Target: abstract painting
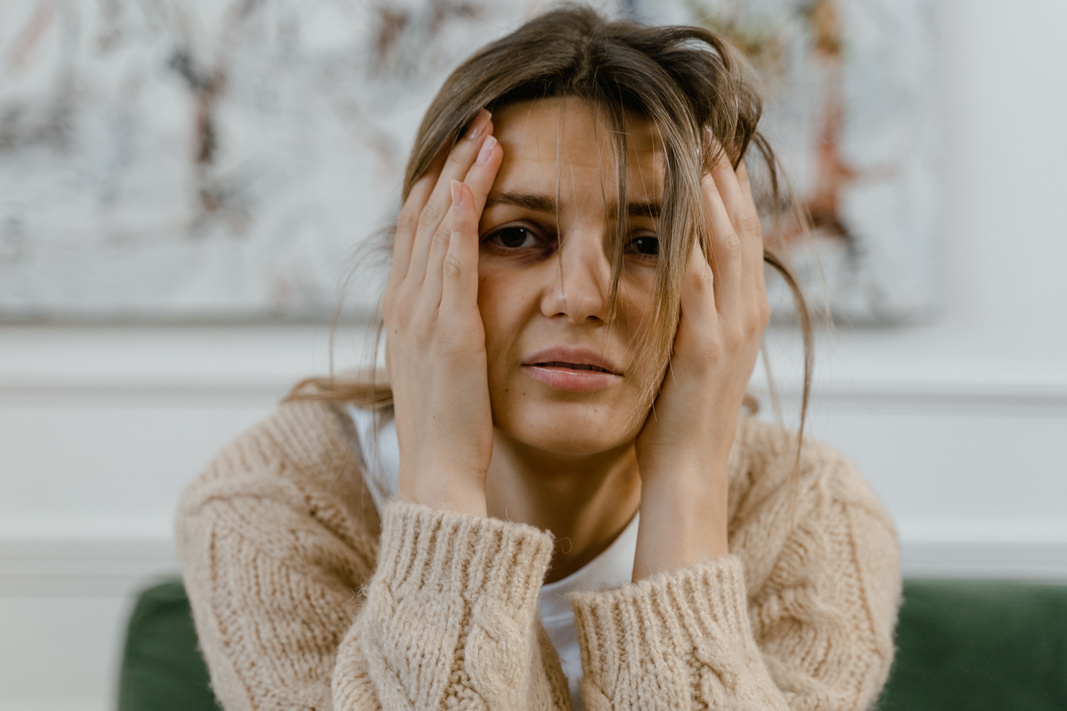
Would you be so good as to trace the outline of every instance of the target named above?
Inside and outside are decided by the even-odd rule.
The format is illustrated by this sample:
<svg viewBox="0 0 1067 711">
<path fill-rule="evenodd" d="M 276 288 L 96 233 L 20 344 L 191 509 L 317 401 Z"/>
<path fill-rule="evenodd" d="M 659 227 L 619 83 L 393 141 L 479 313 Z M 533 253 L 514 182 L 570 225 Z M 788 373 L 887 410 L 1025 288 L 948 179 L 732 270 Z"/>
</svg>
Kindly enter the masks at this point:
<svg viewBox="0 0 1067 711">
<path fill-rule="evenodd" d="M 446 74 L 475 48 L 513 28 L 548 4 L 531 0 L 140 0 L 28 0 L 0 6 L 0 322 L 328 320 L 345 293 L 351 313 L 372 315 L 376 281 L 366 269 L 351 278 L 353 265 L 367 262 L 359 248 L 394 219 L 406 155 L 422 114 Z M 797 268 L 840 316 L 865 323 L 907 318 L 930 306 L 936 249 L 928 3 L 923 0 L 604 0 L 600 9 L 656 22 L 696 22 L 724 31 L 749 51 L 768 89 L 766 128 L 815 224 L 814 251 L 787 234 Z"/>
<path fill-rule="evenodd" d="M 762 82 L 766 100 L 762 128 L 784 166 L 795 195 L 808 217 L 809 231 L 795 223 L 783 225 L 778 234 L 816 309 L 826 304 L 837 321 L 854 324 L 890 323 L 925 318 L 936 304 L 938 264 L 938 133 L 934 77 L 936 68 L 933 4 L 927 0 L 643 0 L 638 13 L 655 22 L 703 25 L 727 35 L 749 56 Z M 792 309 L 785 282 L 771 278 L 767 285 L 776 316 L 785 321 Z"/>
</svg>

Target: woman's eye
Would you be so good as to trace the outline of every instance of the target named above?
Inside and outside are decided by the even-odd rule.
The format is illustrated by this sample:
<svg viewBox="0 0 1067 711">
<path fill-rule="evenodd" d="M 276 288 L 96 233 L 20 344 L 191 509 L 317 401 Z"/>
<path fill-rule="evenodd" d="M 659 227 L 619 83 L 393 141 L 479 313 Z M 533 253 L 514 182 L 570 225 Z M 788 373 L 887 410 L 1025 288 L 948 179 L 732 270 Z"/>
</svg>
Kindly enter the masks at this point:
<svg viewBox="0 0 1067 711">
<path fill-rule="evenodd" d="M 521 226 L 513 226 L 500 229 L 489 235 L 485 242 L 509 250 L 515 250 L 535 247 L 540 243 L 536 234 L 528 228 Z"/>
<path fill-rule="evenodd" d="M 658 251 L 659 245 L 658 238 L 650 235 L 641 235 L 631 239 L 627 245 L 627 252 L 639 255 L 643 257 L 652 257 L 658 255 Z"/>
</svg>

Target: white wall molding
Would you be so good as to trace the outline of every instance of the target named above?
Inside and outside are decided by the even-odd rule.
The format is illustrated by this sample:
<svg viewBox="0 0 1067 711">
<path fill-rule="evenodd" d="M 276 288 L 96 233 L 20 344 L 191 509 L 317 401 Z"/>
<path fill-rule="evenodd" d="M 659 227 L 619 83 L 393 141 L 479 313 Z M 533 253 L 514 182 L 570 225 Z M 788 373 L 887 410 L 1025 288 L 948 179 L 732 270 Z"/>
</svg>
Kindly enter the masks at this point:
<svg viewBox="0 0 1067 711">
<path fill-rule="evenodd" d="M 11 698 L 0 699 L 0 711 L 110 711 L 115 705 L 108 699 L 100 699 L 89 701 L 81 699 L 69 699 Z"/>
<path fill-rule="evenodd" d="M 34 401 L 79 400 L 96 402 L 103 401 L 186 401 L 205 402 L 217 400 L 257 401 L 265 398 L 274 400 L 284 395 L 302 376 L 254 378 L 225 378 L 217 377 L 146 379 L 129 379 L 119 382 L 90 377 L 61 379 L 27 378 L 0 380 L 0 399 L 25 403 Z"/>
<path fill-rule="evenodd" d="M 58 377 L 0 375 L 0 401 L 17 402 L 80 401 L 274 401 L 283 395 L 301 378 L 315 373 L 292 373 L 254 377 L 233 373 L 203 374 L 196 376 L 130 377 L 119 380 L 92 374 Z M 1040 384 L 1026 380 L 992 383 L 987 380 L 959 381 L 854 379 L 846 383 L 838 381 L 816 381 L 812 398 L 823 406 L 837 408 L 891 407 L 895 410 L 956 410 L 976 407 L 1008 414 L 1019 411 L 1036 411 L 1067 415 L 1067 386 L 1059 384 Z M 784 403 L 798 400 L 801 392 L 794 381 L 776 377 L 776 392 Z M 753 392 L 762 399 L 770 399 L 765 377 L 753 377 Z"/>
<path fill-rule="evenodd" d="M 32 401 L 61 398 L 122 400 L 257 399 L 278 397 L 300 378 L 330 371 L 330 328 L 324 324 L 216 327 L 142 327 L 5 326 L 0 346 L 0 400 Z M 844 330 L 818 336 L 813 395 L 821 401 L 843 406 L 854 404 L 933 408 L 977 407 L 1067 410 L 1067 365 L 1052 358 L 1029 363 L 1005 361 L 1004 355 L 967 352 L 965 337 L 932 343 L 929 331 L 915 328 L 873 332 Z M 790 329 L 774 329 L 766 336 L 778 392 L 783 399 L 799 395 L 801 355 L 799 335 Z M 372 332 L 367 324 L 338 329 L 333 340 L 334 366 L 341 371 L 365 360 Z M 762 367 L 757 367 L 751 385 L 765 391 L 767 380 Z M 937 356 L 923 356 L 936 349 Z"/>
<path fill-rule="evenodd" d="M 1067 539 L 1062 540 L 1014 541 L 912 541 L 902 543 L 902 565 L 905 577 L 926 578 L 1002 579 L 1067 584 Z"/>
<path fill-rule="evenodd" d="M 175 577 L 180 569 L 171 539 L 156 537 L 136 537 L 101 539 L 81 538 L 50 538 L 0 537 L 0 596 L 118 596 L 134 594 L 154 581 Z"/>
<path fill-rule="evenodd" d="M 909 380 L 893 381 L 879 380 L 853 381 L 846 384 L 815 382 L 811 398 L 821 406 L 834 409 L 859 408 L 868 411 L 873 408 L 890 408 L 894 410 L 951 411 L 974 408 L 1006 414 L 1020 411 L 1067 415 L 1067 387 L 1056 385 L 1037 385 L 1031 382 L 1002 383 L 992 384 L 986 381 L 940 382 Z M 800 389 L 792 382 L 776 386 L 776 392 L 783 403 L 800 401 Z M 770 399 L 765 378 L 753 378 L 753 392 L 762 399 Z"/>
</svg>

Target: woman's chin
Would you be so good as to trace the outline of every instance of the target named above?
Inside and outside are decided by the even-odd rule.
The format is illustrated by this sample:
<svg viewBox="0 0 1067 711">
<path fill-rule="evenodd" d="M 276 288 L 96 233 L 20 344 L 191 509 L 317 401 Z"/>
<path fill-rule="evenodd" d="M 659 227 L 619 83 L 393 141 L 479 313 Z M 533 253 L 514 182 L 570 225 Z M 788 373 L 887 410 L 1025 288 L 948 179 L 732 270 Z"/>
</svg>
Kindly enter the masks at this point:
<svg viewBox="0 0 1067 711">
<path fill-rule="evenodd" d="M 605 412 L 603 408 L 575 408 L 576 412 L 534 413 L 514 413 L 510 416 L 496 417 L 494 424 L 498 432 L 516 444 L 560 456 L 580 457 L 597 455 L 632 444 L 640 427 L 631 419 Z"/>
</svg>

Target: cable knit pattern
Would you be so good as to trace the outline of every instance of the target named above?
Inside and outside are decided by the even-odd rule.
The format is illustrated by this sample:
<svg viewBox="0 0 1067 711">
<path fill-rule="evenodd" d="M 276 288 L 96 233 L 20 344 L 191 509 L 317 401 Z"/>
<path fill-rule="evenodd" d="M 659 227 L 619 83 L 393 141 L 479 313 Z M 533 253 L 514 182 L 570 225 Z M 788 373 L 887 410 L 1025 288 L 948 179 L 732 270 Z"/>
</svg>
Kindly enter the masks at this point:
<svg viewBox="0 0 1067 711">
<path fill-rule="evenodd" d="M 393 502 L 386 510 L 378 570 L 372 579 L 364 612 L 364 638 L 361 647 L 378 679 L 391 681 L 391 688 L 379 688 L 385 708 L 522 708 L 530 684 L 529 673 L 535 640 L 536 595 L 552 553 L 551 536 L 528 526 L 444 512 L 404 502 Z"/>
<path fill-rule="evenodd" d="M 567 685 L 553 647 L 537 616 L 537 594 L 553 552 L 551 535 L 523 524 L 441 511 L 395 500 L 379 514 L 365 484 L 351 420 L 335 406 L 316 402 L 292 402 L 227 447 L 184 493 L 177 521 L 177 542 L 201 644 L 216 694 L 226 709 L 383 709 L 570 709 Z M 743 417 L 730 460 L 730 555 L 613 589 L 572 595 L 584 671 L 582 693 L 588 709 L 759 709 L 853 710 L 869 708 L 884 683 L 893 657 L 892 633 L 900 598 L 898 547 L 894 525 L 855 468 L 830 447 L 806 441 L 798 475 L 792 476 L 796 439 L 778 428 Z"/>
<path fill-rule="evenodd" d="M 786 708 L 782 701 L 764 693 L 773 687 L 762 662 L 749 625 L 741 561 L 732 555 L 673 573 L 660 575 L 614 590 L 572 595 L 583 658 L 583 696 L 590 711 L 619 708 L 637 709 L 738 708 L 767 709 Z"/>
</svg>

